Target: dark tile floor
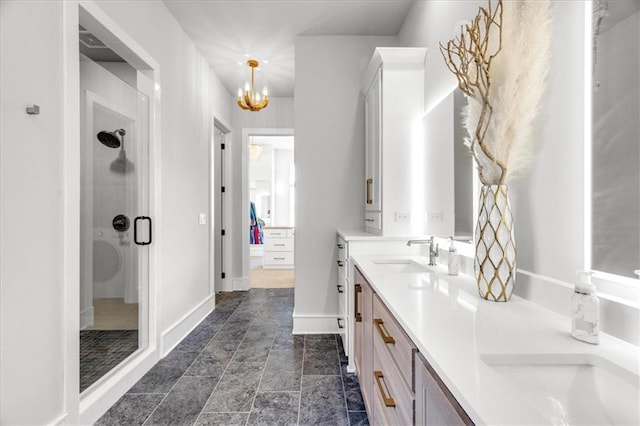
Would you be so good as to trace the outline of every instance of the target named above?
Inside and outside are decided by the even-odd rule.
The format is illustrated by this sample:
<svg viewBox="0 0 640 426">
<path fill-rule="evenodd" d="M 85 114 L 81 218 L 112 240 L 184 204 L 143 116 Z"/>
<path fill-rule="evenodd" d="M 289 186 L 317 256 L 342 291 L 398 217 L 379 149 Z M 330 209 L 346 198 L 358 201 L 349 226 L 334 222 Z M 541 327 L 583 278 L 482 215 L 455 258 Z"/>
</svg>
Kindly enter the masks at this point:
<svg viewBox="0 0 640 426">
<path fill-rule="evenodd" d="M 96 424 L 103 425 L 369 425 L 356 377 L 346 372 L 347 361 L 338 335 L 292 335 L 293 289 L 253 289 L 247 292 L 217 294 L 216 309 L 168 355 L 155 366 L 118 401 Z"/>
<path fill-rule="evenodd" d="M 138 330 L 84 330 L 80 332 L 80 392 L 82 392 L 110 371 L 138 349 Z"/>
</svg>

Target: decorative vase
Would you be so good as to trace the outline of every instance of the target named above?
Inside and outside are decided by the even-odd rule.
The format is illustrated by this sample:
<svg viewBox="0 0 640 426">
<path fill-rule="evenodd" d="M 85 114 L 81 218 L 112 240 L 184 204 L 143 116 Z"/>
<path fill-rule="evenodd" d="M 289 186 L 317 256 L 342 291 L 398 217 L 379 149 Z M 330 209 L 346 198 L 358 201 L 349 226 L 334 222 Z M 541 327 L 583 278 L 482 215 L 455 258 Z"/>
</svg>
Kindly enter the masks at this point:
<svg viewBox="0 0 640 426">
<path fill-rule="evenodd" d="M 480 192 L 479 211 L 475 233 L 476 249 L 474 266 L 479 295 L 486 300 L 507 302 L 513 293 L 516 275 L 516 250 L 513 223 L 513 218 L 509 201 L 508 185 L 483 185 Z"/>
</svg>

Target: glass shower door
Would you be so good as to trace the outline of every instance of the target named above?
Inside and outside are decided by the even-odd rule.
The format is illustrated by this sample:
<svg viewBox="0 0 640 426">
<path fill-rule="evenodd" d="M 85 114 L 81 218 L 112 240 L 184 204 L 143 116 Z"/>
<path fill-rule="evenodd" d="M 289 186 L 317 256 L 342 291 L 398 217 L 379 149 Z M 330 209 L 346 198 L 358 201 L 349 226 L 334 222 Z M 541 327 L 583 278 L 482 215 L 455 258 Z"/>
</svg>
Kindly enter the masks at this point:
<svg viewBox="0 0 640 426">
<path fill-rule="evenodd" d="M 118 75 L 85 57 L 80 58 L 81 141 L 81 187 L 80 330 L 80 392 L 85 391 L 137 351 L 148 345 L 148 319 L 148 247 L 152 240 L 151 219 L 149 215 L 149 97 L 132 86 L 131 72 L 127 72 L 126 63 L 117 67 L 110 66 Z"/>
</svg>

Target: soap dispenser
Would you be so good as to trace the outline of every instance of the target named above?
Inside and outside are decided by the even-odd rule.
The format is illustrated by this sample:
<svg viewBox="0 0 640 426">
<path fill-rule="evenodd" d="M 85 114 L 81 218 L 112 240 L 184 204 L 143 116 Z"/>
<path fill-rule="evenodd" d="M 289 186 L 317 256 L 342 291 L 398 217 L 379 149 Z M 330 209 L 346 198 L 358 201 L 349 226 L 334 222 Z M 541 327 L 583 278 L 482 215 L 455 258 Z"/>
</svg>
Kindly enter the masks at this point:
<svg viewBox="0 0 640 426">
<path fill-rule="evenodd" d="M 448 253 L 448 274 L 456 277 L 459 273 L 459 256 L 456 249 L 453 238 L 452 236 L 450 239 L 450 245 Z"/>
<path fill-rule="evenodd" d="M 591 281 L 591 273 L 587 271 L 578 271 L 574 294 L 572 296 L 572 336 L 577 339 L 592 344 L 599 344 L 599 339 L 598 335 L 599 329 L 599 301 L 595 293 L 596 289 L 594 284 Z"/>
</svg>

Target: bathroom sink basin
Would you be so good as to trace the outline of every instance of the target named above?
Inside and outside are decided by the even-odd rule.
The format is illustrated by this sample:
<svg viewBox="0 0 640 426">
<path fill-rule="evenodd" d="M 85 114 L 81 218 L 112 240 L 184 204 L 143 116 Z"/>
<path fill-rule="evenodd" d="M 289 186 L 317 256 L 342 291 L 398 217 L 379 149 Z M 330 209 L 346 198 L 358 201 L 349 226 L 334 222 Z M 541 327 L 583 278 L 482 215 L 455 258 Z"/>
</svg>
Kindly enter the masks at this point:
<svg viewBox="0 0 640 426">
<path fill-rule="evenodd" d="M 517 390 L 553 424 L 595 424 L 599 425 L 612 424 L 640 424 L 640 418 L 638 401 L 640 400 L 638 375 L 596 355 L 584 354 L 487 354 L 479 357 L 506 382 Z"/>
<path fill-rule="evenodd" d="M 389 272 L 412 273 L 429 272 L 433 272 L 428 267 L 417 262 L 411 259 L 379 259 L 372 262 L 372 263 L 379 267 L 383 268 Z"/>
</svg>

